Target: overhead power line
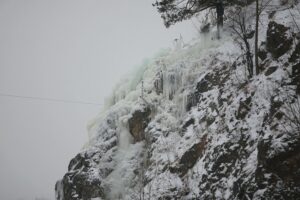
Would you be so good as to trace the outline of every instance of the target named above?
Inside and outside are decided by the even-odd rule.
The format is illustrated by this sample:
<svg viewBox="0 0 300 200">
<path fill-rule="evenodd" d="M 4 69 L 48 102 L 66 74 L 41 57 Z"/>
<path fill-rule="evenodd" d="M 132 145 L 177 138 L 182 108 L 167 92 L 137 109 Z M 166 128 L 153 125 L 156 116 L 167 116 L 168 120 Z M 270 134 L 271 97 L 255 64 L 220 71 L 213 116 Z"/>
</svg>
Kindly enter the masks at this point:
<svg viewBox="0 0 300 200">
<path fill-rule="evenodd" d="M 13 98 L 26 99 L 36 100 L 41 101 L 58 102 L 64 103 L 81 104 L 90 105 L 101 106 L 102 104 L 95 103 L 82 101 L 70 100 L 61 99 L 51 98 L 38 97 L 30 96 L 15 95 L 13 94 L 0 93 L 0 96 Z"/>
</svg>

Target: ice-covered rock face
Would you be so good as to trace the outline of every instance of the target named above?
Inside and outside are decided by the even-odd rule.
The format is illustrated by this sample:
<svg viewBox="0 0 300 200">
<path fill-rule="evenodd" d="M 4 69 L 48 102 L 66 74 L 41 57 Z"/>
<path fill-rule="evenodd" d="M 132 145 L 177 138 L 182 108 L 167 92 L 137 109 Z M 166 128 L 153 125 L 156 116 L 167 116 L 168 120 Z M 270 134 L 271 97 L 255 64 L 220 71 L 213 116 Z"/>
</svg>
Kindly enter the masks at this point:
<svg viewBox="0 0 300 200">
<path fill-rule="evenodd" d="M 300 15 L 295 6 L 289 11 L 283 9 L 273 14 L 271 20 L 264 13 L 261 19 L 260 42 L 262 73 L 249 80 L 246 73 L 246 66 L 243 60 L 239 60 L 241 52 L 231 36 L 224 31 L 222 40 L 211 40 L 211 36 L 206 35 L 175 50 L 167 50 L 143 65 L 133 79 L 120 84 L 113 93 L 109 107 L 89 126 L 90 141 L 80 153 L 71 160 L 66 174 L 56 185 L 56 197 L 61 200 L 118 199 L 132 200 L 137 199 L 187 199 L 300 199 L 300 125 L 299 68 L 300 64 L 299 39 L 292 36 L 298 34 L 293 20 L 300 22 Z M 270 48 L 270 41 L 276 41 L 277 47 L 286 42 L 278 40 L 277 33 L 289 41 L 292 40 L 284 50 Z M 271 32 L 278 28 L 284 32 Z M 290 12 L 294 14 L 294 19 L 290 18 Z"/>
</svg>

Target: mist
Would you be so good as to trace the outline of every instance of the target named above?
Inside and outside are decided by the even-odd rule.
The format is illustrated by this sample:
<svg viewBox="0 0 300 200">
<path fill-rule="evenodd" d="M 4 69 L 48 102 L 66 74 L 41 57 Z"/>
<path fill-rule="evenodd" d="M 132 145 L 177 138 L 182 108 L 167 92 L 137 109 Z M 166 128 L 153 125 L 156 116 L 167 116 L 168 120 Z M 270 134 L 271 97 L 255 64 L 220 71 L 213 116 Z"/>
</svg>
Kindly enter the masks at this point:
<svg viewBox="0 0 300 200">
<path fill-rule="evenodd" d="M 76 0 L 0 0 L 0 134 L 0 199 L 11 200 L 27 200 L 39 198 L 54 199 L 54 187 L 56 180 L 60 179 L 66 171 L 70 159 L 76 155 L 87 140 L 87 123 L 100 112 L 105 98 L 110 94 L 113 87 L 123 76 L 138 66 L 145 58 L 150 57 L 162 48 L 172 46 L 172 41 L 181 34 L 184 40 L 190 40 L 196 33 L 190 22 L 181 23 L 169 29 L 165 28 L 161 19 L 151 4 L 152 0 L 88 0 L 84 1 Z M 99 105 L 73 103 L 75 101 L 99 104 Z M 65 101 L 53 101 L 44 99 L 57 99 Z M 20 96 L 19 98 L 6 95 Z"/>
</svg>

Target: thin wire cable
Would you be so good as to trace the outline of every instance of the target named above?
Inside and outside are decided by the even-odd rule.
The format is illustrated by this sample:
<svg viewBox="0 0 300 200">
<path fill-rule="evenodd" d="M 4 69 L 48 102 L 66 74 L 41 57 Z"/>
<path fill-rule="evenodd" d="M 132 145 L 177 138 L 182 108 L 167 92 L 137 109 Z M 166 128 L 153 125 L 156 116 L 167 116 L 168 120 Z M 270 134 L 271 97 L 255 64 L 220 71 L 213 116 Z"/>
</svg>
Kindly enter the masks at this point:
<svg viewBox="0 0 300 200">
<path fill-rule="evenodd" d="M 89 102 L 80 101 L 70 100 L 59 99 L 51 98 L 38 97 L 28 96 L 16 95 L 12 94 L 0 93 L 0 96 L 13 98 L 26 99 L 37 100 L 42 101 L 59 102 L 64 103 L 81 104 L 90 105 L 101 106 L 102 104 L 95 103 Z"/>
</svg>

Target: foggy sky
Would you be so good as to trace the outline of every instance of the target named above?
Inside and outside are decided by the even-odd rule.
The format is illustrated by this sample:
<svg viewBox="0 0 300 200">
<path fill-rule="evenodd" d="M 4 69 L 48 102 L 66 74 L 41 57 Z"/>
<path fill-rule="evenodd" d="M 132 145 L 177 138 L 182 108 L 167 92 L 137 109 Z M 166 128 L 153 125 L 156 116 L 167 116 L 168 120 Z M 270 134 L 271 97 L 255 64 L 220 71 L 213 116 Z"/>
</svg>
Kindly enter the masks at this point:
<svg viewBox="0 0 300 200">
<path fill-rule="evenodd" d="M 172 46 L 172 40 L 182 34 L 185 40 L 190 39 L 196 33 L 189 21 L 166 30 L 155 9 L 151 6 L 152 0 L 25 0 L 0 0 L 0 93 L 16 95 L 101 103 L 121 77 L 136 66 L 141 63 L 144 58 L 150 57 L 162 47 Z M 15 200 L 19 199 L 30 200 L 40 197 L 54 199 L 54 185 L 57 179 L 61 178 L 66 171 L 70 159 L 76 155 L 87 140 L 86 124 L 101 110 L 101 106 L 74 104 L 26 99 L 22 99 L 0 96 L 0 200 Z"/>
</svg>

